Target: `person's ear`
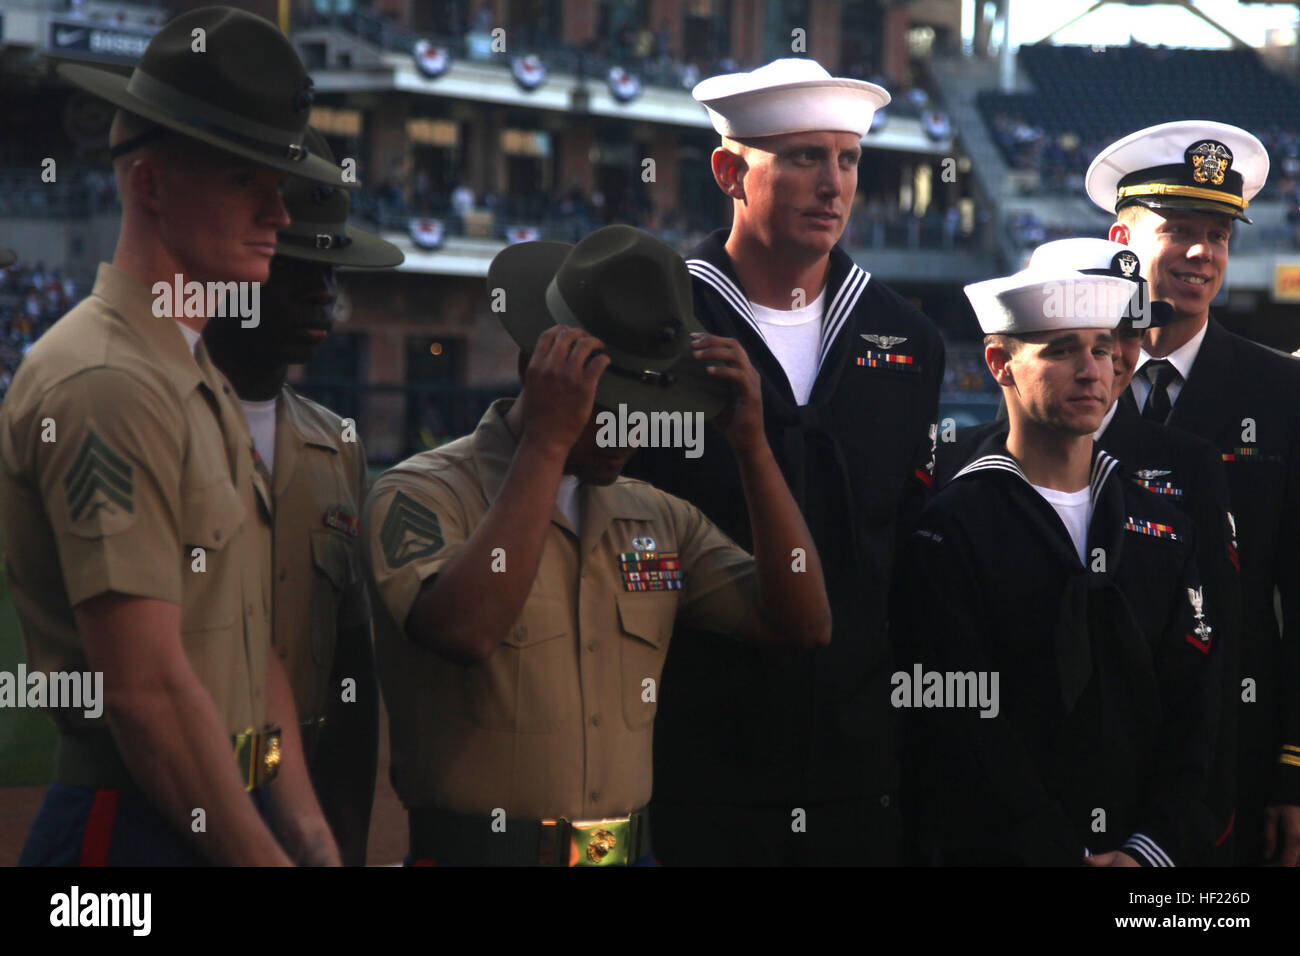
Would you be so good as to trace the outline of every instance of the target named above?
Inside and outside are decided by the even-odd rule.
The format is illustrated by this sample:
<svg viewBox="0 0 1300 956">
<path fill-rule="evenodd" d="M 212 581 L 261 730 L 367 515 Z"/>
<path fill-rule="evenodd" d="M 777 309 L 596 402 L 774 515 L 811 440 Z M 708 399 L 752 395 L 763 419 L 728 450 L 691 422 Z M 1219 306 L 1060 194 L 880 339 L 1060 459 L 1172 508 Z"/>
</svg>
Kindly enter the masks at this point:
<svg viewBox="0 0 1300 956">
<path fill-rule="evenodd" d="M 1004 387 L 1013 387 L 1015 383 L 1013 372 L 1010 367 L 1011 355 L 1005 347 L 995 344 L 990 344 L 985 347 L 985 358 L 986 364 L 998 385 Z"/>
<path fill-rule="evenodd" d="M 1128 224 L 1116 221 L 1110 228 L 1108 235 L 1110 241 L 1125 245 L 1129 245 L 1131 237 L 1131 232 Z"/>
<path fill-rule="evenodd" d="M 711 165 L 715 180 L 721 190 L 730 198 L 743 201 L 745 197 L 743 180 L 748 168 L 747 164 L 742 156 L 724 147 L 718 146 L 711 155 Z"/>
</svg>

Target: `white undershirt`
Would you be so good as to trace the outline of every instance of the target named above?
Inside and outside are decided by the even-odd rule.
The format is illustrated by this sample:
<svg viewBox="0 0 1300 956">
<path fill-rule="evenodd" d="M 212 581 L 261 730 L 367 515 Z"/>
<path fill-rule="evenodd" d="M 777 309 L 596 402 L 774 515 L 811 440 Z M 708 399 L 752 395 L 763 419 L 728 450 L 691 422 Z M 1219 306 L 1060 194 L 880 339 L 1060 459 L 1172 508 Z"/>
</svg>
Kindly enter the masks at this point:
<svg viewBox="0 0 1300 956">
<path fill-rule="evenodd" d="M 263 460 L 269 472 L 274 473 L 275 442 L 276 434 L 276 411 L 277 399 L 263 401 L 249 401 L 241 400 L 240 404 L 243 408 L 256 449 Z"/>
<path fill-rule="evenodd" d="M 1092 514 L 1090 488 L 1086 487 L 1076 492 L 1064 492 L 1036 485 L 1031 486 L 1050 504 L 1060 517 L 1070 535 L 1081 563 L 1086 565 L 1085 554 L 1088 528 Z"/>
<path fill-rule="evenodd" d="M 176 324 L 183 334 L 192 353 L 201 337 L 199 332 L 176 320 Z"/>
<path fill-rule="evenodd" d="M 807 404 L 817 375 L 820 353 L 822 304 L 825 297 L 825 287 L 816 299 L 803 308 L 788 310 L 776 310 L 751 302 L 751 306 L 767 346 L 784 370 L 798 406 Z"/>
<path fill-rule="evenodd" d="M 563 475 L 557 492 L 556 503 L 557 507 L 568 520 L 573 530 L 580 533 L 578 492 L 579 488 L 579 479 L 573 475 Z"/>
</svg>

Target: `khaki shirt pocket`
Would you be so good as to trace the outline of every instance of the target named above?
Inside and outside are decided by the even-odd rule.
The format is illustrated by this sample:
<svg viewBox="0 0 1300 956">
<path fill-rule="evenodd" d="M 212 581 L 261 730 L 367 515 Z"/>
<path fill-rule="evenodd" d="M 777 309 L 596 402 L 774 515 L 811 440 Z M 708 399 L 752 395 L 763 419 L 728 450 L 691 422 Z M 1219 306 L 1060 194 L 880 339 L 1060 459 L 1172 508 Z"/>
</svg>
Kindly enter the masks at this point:
<svg viewBox="0 0 1300 956">
<path fill-rule="evenodd" d="M 567 602 L 560 598 L 530 597 L 523 612 L 506 639 L 486 662 L 462 666 L 463 711 L 472 723 L 482 728 L 527 733 L 543 733 L 555 730 L 570 711 L 579 712 L 580 702 L 568 676 L 575 670 L 575 651 Z"/>
<path fill-rule="evenodd" d="M 311 536 L 311 548 L 313 565 L 310 634 L 312 659 L 318 665 L 329 667 L 332 663 L 336 643 L 339 611 L 343 596 L 351 580 L 349 545 L 340 535 L 329 531 L 312 531 Z"/>
<path fill-rule="evenodd" d="M 674 592 L 642 592 L 621 594 L 617 598 L 620 628 L 620 645 L 623 707 L 625 722 L 629 728 L 641 728 L 651 724 L 657 711 L 658 687 L 669 639 L 673 628 L 677 603 Z M 654 685 L 644 684 L 647 679 L 652 680 Z"/>
<path fill-rule="evenodd" d="M 227 479 L 215 483 L 184 495 L 181 504 L 180 526 L 182 545 L 182 632 L 223 628 L 242 618 L 241 569 L 231 566 L 234 559 L 231 543 L 240 532 L 245 518 L 245 507 Z"/>
</svg>

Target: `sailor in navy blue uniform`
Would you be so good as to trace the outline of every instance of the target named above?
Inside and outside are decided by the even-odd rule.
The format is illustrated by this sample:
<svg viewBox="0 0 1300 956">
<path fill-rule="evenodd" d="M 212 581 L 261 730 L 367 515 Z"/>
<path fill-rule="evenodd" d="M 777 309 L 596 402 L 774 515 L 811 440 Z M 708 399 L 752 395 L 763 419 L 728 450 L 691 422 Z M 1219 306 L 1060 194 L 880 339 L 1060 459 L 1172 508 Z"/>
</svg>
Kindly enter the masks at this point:
<svg viewBox="0 0 1300 956">
<path fill-rule="evenodd" d="M 1098 446 L 1122 463 L 1128 479 L 1180 509 L 1196 527 L 1196 554 L 1203 584 L 1205 604 L 1217 624 L 1213 653 L 1223 654 L 1224 691 L 1218 737 L 1206 798 L 1220 822 L 1210 863 L 1232 865 L 1236 786 L 1236 711 L 1241 599 L 1234 525 L 1224 471 L 1217 448 L 1191 433 L 1143 419 L 1129 402 L 1120 401 L 1133 377 L 1145 329 L 1162 327 L 1174 319 L 1171 305 L 1151 298 L 1137 255 L 1121 244 L 1093 238 L 1055 240 L 1038 247 L 1029 260 L 1032 267 L 1055 261 L 1087 271 L 1125 275 L 1138 280 L 1140 290 L 1116 331 L 1112 404 L 1094 438 Z M 1004 406 L 998 420 L 958 431 L 955 442 L 938 442 L 935 481 L 941 489 L 974 455 L 975 449 L 992 434 L 1005 439 L 1008 429 Z"/>
<path fill-rule="evenodd" d="M 989 435 L 927 510 L 900 557 L 894 625 L 900 655 L 894 702 L 913 716 L 908 751 L 912 841 L 921 861 L 941 865 L 1027 865 L 1162 866 L 1200 864 L 1211 855 L 1218 820 L 1204 799 L 1220 708 L 1222 654 L 1214 653 L 1218 636 L 1197 571 L 1193 527 L 1176 508 L 1127 479 L 1118 461 L 1095 445 L 1092 437 L 1112 403 L 1114 331 L 1136 286 L 1123 277 L 1040 267 L 966 288 L 986 336 L 985 359 L 1008 404 L 1008 433 Z M 976 709 L 962 689 L 968 681 L 995 690 Z M 907 686 L 911 676 L 925 681 L 924 695 Z"/>
<path fill-rule="evenodd" d="M 1210 316 L 1209 306 L 1222 285 L 1234 221 L 1250 223 L 1245 211 L 1269 175 L 1268 153 L 1256 137 L 1232 125 L 1203 121 L 1166 123 L 1132 133 L 1103 150 L 1090 166 L 1085 182 L 1091 200 L 1116 216 L 1109 238 L 1129 246 L 1143 259 L 1154 296 L 1173 303 L 1175 321 L 1147 333 L 1136 373 L 1124 401 L 1145 418 L 1189 431 L 1215 444 L 1221 455 L 1235 515 L 1243 612 L 1238 689 L 1238 802 L 1234 829 L 1238 864 L 1300 864 L 1300 641 L 1283 641 L 1284 623 L 1300 621 L 1300 421 L 1300 362 L 1230 333 Z M 1275 612 L 1275 592 L 1279 597 L 1282 623 Z"/>
<path fill-rule="evenodd" d="M 738 338 L 761 377 L 768 438 L 822 555 L 836 628 L 831 646 L 803 657 L 777 650 L 758 652 L 703 632 L 675 637 L 663 673 L 656 730 L 655 789 L 651 809 L 658 856 L 664 864 L 891 864 L 899 862 L 899 719 L 888 703 L 891 657 L 885 620 L 897 534 L 916 519 L 929 494 L 943 346 L 936 328 L 920 311 L 857 264 L 838 245 L 856 188 L 861 139 L 889 94 L 870 83 L 832 77 L 812 60 L 779 60 L 751 73 L 714 77 L 695 88 L 723 139 L 712 158 L 715 181 L 733 201 L 733 227 L 714 233 L 689 254 L 696 317 L 711 333 Z M 709 430 L 698 460 L 672 450 L 644 450 L 629 471 L 693 502 L 743 547 L 751 538 L 737 471 L 718 432 Z"/>
</svg>

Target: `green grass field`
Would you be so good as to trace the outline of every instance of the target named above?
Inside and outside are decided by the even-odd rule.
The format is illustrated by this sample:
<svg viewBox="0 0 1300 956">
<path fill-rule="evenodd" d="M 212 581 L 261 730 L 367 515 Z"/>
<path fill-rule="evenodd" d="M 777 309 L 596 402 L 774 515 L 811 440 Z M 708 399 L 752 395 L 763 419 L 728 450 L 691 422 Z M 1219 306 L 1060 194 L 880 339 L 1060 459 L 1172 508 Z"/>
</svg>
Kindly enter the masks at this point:
<svg viewBox="0 0 1300 956">
<path fill-rule="evenodd" d="M 0 786 L 28 786 L 48 783 L 52 773 L 57 733 L 51 720 L 43 711 L 14 708 L 0 708 Z M 26 657 L 17 614 L 8 590 L 4 569 L 0 563 L 0 671 L 15 672 L 17 664 Z"/>
</svg>

